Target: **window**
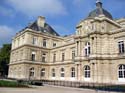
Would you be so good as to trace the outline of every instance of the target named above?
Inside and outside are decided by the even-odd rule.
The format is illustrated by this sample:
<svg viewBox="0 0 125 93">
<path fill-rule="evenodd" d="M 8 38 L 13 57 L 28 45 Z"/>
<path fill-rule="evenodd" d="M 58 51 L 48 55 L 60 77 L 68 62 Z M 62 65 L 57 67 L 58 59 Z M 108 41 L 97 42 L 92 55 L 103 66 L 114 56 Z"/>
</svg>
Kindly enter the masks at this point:
<svg viewBox="0 0 125 93">
<path fill-rule="evenodd" d="M 73 50 L 72 53 L 72 58 L 74 61 L 75 55 L 75 50 Z"/>
<path fill-rule="evenodd" d="M 53 57 L 53 62 L 57 61 L 56 60 L 56 54 L 54 52 Z"/>
<path fill-rule="evenodd" d="M 41 70 L 41 77 L 45 77 L 45 68 L 44 68 L 42 69 Z"/>
<path fill-rule="evenodd" d="M 65 73 L 64 68 L 61 68 L 61 77 L 65 77 Z"/>
<path fill-rule="evenodd" d="M 85 56 L 89 56 L 91 52 L 90 51 L 90 43 L 88 41 L 85 45 Z"/>
<path fill-rule="evenodd" d="M 34 68 L 30 68 L 29 71 L 29 75 L 30 77 L 34 77 Z"/>
<path fill-rule="evenodd" d="M 53 47 L 56 47 L 56 43 L 53 43 Z"/>
<path fill-rule="evenodd" d="M 46 53 L 43 53 L 42 56 L 42 62 L 46 62 Z"/>
<path fill-rule="evenodd" d="M 52 69 L 52 77 L 55 77 L 55 69 Z"/>
<path fill-rule="evenodd" d="M 124 78 L 125 80 L 125 65 L 120 65 L 119 68 L 118 72 L 119 70 L 119 78 Z"/>
<path fill-rule="evenodd" d="M 66 60 L 65 59 L 65 55 L 66 54 L 62 53 L 62 61 Z"/>
<path fill-rule="evenodd" d="M 89 66 L 85 66 L 84 69 L 84 77 L 86 78 L 90 78 L 90 67 Z"/>
<path fill-rule="evenodd" d="M 73 66 L 71 69 L 71 77 L 75 77 L 75 68 Z"/>
<path fill-rule="evenodd" d="M 32 52 L 31 59 L 33 61 L 37 60 L 36 59 L 36 53 L 34 52 Z"/>
<path fill-rule="evenodd" d="M 121 41 L 119 43 L 118 41 L 119 51 L 120 55 L 121 54 L 125 52 L 124 49 L 124 43 L 125 42 Z"/>
<path fill-rule="evenodd" d="M 37 45 L 37 38 L 35 37 L 33 37 L 32 45 L 33 43 L 33 45 Z"/>
<path fill-rule="evenodd" d="M 43 39 L 43 47 L 46 47 L 46 39 Z"/>
</svg>

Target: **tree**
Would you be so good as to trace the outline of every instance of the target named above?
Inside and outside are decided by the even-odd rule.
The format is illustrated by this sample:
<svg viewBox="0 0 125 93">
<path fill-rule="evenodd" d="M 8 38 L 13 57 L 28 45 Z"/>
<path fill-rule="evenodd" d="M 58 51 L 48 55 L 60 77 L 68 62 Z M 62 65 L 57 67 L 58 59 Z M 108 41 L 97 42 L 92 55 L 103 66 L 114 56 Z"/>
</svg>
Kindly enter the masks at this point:
<svg viewBox="0 0 125 93">
<path fill-rule="evenodd" d="M 1 76 L 8 75 L 8 66 L 10 58 L 11 46 L 11 44 L 4 44 L 2 48 L 0 50 L 0 73 L 3 75 Z"/>
</svg>

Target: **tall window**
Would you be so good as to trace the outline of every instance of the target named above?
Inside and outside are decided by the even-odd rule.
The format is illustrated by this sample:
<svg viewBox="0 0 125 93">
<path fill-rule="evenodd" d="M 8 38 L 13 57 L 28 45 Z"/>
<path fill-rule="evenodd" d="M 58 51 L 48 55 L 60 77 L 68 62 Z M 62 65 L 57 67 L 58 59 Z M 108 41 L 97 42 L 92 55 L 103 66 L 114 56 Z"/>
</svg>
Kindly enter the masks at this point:
<svg viewBox="0 0 125 93">
<path fill-rule="evenodd" d="M 43 53 L 42 56 L 42 62 L 46 62 L 46 53 Z"/>
<path fill-rule="evenodd" d="M 57 61 L 56 60 L 56 54 L 54 52 L 53 57 L 53 62 Z"/>
<path fill-rule="evenodd" d="M 46 39 L 43 39 L 43 47 L 46 47 Z"/>
<path fill-rule="evenodd" d="M 45 68 L 42 68 L 41 71 L 41 77 L 45 77 Z"/>
<path fill-rule="evenodd" d="M 65 72 L 64 68 L 61 68 L 61 72 L 60 70 L 61 74 L 61 77 L 65 77 Z"/>
<path fill-rule="evenodd" d="M 75 50 L 73 50 L 72 53 L 72 60 L 74 60 L 75 56 Z"/>
<path fill-rule="evenodd" d="M 73 66 L 71 69 L 71 77 L 75 77 L 75 68 Z"/>
<path fill-rule="evenodd" d="M 119 68 L 119 78 L 124 78 L 125 80 L 125 65 L 120 65 Z"/>
<path fill-rule="evenodd" d="M 85 56 L 89 56 L 91 52 L 90 51 L 90 43 L 88 41 L 85 45 Z"/>
<path fill-rule="evenodd" d="M 86 78 L 90 78 L 90 67 L 89 66 L 85 66 L 84 69 L 84 77 Z"/>
<path fill-rule="evenodd" d="M 53 43 L 53 47 L 56 47 L 56 43 Z"/>
<path fill-rule="evenodd" d="M 52 69 L 52 77 L 55 77 L 55 69 Z"/>
<path fill-rule="evenodd" d="M 33 37 L 32 43 L 33 45 L 37 45 L 37 37 Z"/>
<path fill-rule="evenodd" d="M 121 41 L 119 43 L 118 41 L 119 51 L 120 55 L 121 54 L 125 52 L 124 47 L 124 43 L 125 42 Z"/>
<path fill-rule="evenodd" d="M 34 68 L 30 68 L 29 71 L 29 75 L 30 77 L 34 77 Z"/>
<path fill-rule="evenodd" d="M 65 53 L 62 53 L 62 61 L 66 60 L 65 59 Z"/>
<path fill-rule="evenodd" d="M 32 52 L 31 56 L 31 60 L 34 61 L 36 60 L 36 53 L 34 52 Z"/>
</svg>

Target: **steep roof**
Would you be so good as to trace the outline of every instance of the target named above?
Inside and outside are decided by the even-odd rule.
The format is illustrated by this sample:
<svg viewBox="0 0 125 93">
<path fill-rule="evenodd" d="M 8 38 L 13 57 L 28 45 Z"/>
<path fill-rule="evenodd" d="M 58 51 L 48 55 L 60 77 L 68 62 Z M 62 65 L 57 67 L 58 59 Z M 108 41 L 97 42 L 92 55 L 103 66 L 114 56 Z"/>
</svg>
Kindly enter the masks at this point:
<svg viewBox="0 0 125 93">
<path fill-rule="evenodd" d="M 23 30 L 27 28 L 31 29 L 35 31 L 40 31 L 44 33 L 56 36 L 60 36 L 49 24 L 45 22 L 45 17 L 39 16 L 37 20 L 31 24 L 29 25 L 25 28 Z"/>
<path fill-rule="evenodd" d="M 27 28 L 37 31 L 40 31 L 44 33 L 49 34 L 56 36 L 60 36 L 49 24 L 45 23 L 44 22 L 44 27 L 42 27 L 38 26 L 37 22 L 34 22 L 34 23 L 28 26 Z"/>
</svg>

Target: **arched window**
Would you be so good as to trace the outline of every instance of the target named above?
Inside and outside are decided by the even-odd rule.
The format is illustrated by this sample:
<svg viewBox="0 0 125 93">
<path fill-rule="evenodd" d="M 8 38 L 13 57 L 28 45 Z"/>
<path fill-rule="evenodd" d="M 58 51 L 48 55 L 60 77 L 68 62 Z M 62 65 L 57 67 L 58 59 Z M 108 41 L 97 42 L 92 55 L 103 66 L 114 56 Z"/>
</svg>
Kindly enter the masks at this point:
<svg viewBox="0 0 125 93">
<path fill-rule="evenodd" d="M 90 78 L 90 67 L 89 66 L 85 66 L 84 69 L 84 77 L 86 78 Z"/>
<path fill-rule="evenodd" d="M 55 77 L 55 69 L 53 67 L 52 72 L 52 77 Z"/>
<path fill-rule="evenodd" d="M 71 69 L 71 76 L 72 78 L 75 77 L 75 68 L 73 66 Z"/>
<path fill-rule="evenodd" d="M 65 77 L 65 72 L 64 68 L 61 68 L 61 72 L 60 70 L 61 74 L 61 77 Z"/>
<path fill-rule="evenodd" d="M 42 68 L 41 71 L 41 77 L 45 77 L 45 68 Z"/>
<path fill-rule="evenodd" d="M 35 72 L 33 67 L 29 69 L 29 75 L 30 77 L 34 77 L 34 74 Z"/>
<path fill-rule="evenodd" d="M 124 78 L 125 80 L 125 65 L 120 65 L 119 68 L 118 72 L 119 70 L 119 78 Z"/>
</svg>

